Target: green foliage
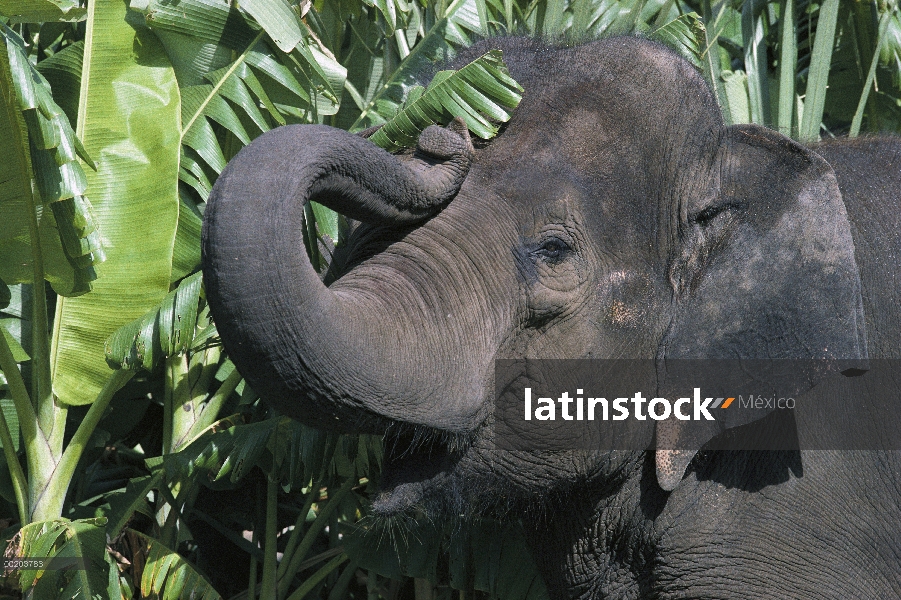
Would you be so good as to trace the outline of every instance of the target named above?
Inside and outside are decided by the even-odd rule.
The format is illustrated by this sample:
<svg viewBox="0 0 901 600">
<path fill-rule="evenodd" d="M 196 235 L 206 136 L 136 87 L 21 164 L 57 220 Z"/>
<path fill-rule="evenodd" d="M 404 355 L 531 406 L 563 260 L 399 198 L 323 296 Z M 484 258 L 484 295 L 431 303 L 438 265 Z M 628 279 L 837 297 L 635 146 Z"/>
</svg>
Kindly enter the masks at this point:
<svg viewBox="0 0 901 600">
<path fill-rule="evenodd" d="M 223 350 L 208 313 L 198 268 L 201 218 L 209 192 L 228 160 L 264 131 L 288 123 L 323 123 L 355 132 L 382 125 L 370 140 L 390 150 L 413 145 L 423 127 L 462 116 L 473 134 L 488 139 L 513 112 L 523 91 L 509 76 L 498 52 L 491 52 L 455 72 L 436 70 L 464 47 L 488 35 L 527 34 L 567 43 L 632 32 L 667 44 L 704 72 L 729 124 L 757 121 L 802 141 L 842 133 L 901 131 L 901 23 L 896 2 L 680 0 L 248 0 L 236 3 L 203 0 L 0 0 L 0 263 L 0 439 L 7 465 L 0 473 L 0 517 L 18 518 L 20 532 L 10 548 L 20 556 L 85 556 L 95 570 L 18 572 L 19 585 L 36 599 L 72 597 L 78 587 L 97 597 L 219 598 L 223 563 L 205 562 L 210 552 L 228 547 L 250 565 L 250 578 L 234 583 L 238 569 L 227 569 L 235 594 L 278 598 L 396 598 L 401 581 L 411 582 L 416 598 L 541 599 L 548 595 L 525 550 L 519 526 L 482 519 L 464 523 L 433 523 L 421 516 L 379 526 L 367 520 L 369 497 L 377 485 L 382 450 L 379 438 L 319 432 L 271 412 L 244 382 Z M 311 202 L 303 237 L 314 265 L 322 271 L 349 230 L 343 216 Z M 227 511 L 210 503 L 234 492 Z M 216 532 L 218 544 L 204 537 L 205 528 Z M 48 316 L 48 296 L 57 308 Z"/>
<path fill-rule="evenodd" d="M 695 13 L 689 13 L 678 17 L 662 24 L 651 31 L 649 37 L 661 42 L 674 49 L 697 67 L 701 68 L 704 51 L 704 43 L 706 39 L 706 30 L 700 17 Z"/>
<path fill-rule="evenodd" d="M 856 2 L 848 3 L 833 1 L 814 3 L 804 0 L 784 0 L 777 2 L 711 3 L 705 0 L 698 6 L 707 24 L 710 49 L 705 60 L 705 72 L 714 84 L 727 122 L 754 122 L 770 126 L 798 140 L 814 141 L 825 135 L 857 134 L 861 131 L 901 131 L 901 81 L 899 77 L 901 28 L 897 3 Z"/>
<path fill-rule="evenodd" d="M 215 591 L 207 579 L 175 551 L 162 545 L 159 541 L 140 532 L 129 532 L 144 544 L 142 550 L 145 555 L 145 561 L 140 587 L 141 594 L 145 597 L 152 597 L 164 600 L 179 600 L 183 598 L 193 598 L 199 600 L 220 600 L 221 596 Z"/>
<path fill-rule="evenodd" d="M 52 569 L 22 569 L 17 572 L 22 589 L 32 589 L 36 598 L 56 598 L 63 600 L 86 598 L 109 598 L 108 590 L 109 580 L 107 575 L 104 519 L 71 520 L 65 519 L 56 519 L 30 524 L 22 528 L 13 541 L 15 551 L 13 555 L 19 557 L 47 558 L 57 562 Z"/>
<path fill-rule="evenodd" d="M 90 282 L 97 278 L 93 267 L 105 258 L 90 202 L 84 195 L 87 184 L 85 174 L 77 160 L 78 155 L 91 166 L 95 166 L 72 129 L 64 113 L 52 98 L 47 81 L 28 59 L 23 39 L 8 27 L 0 26 L 0 88 L 3 104 L 0 113 L 0 138 L 14 142 L 0 146 L 0 199 L 0 250 L 5 258 L 0 264 L 0 276 L 8 283 L 31 282 L 35 277 L 31 241 L 31 228 L 36 227 L 46 257 L 43 261 L 44 276 L 53 283 L 57 292 L 68 296 L 90 291 Z M 35 224 L 35 205 L 49 205 L 52 211 L 42 211 Z M 31 184 L 33 180 L 38 191 L 35 197 Z"/>
<path fill-rule="evenodd" d="M 76 21 L 84 18 L 86 10 L 79 6 L 78 0 L 0 0 L 0 14 L 9 18 L 11 22 L 19 22 L 36 23 L 48 21 Z"/>
<path fill-rule="evenodd" d="M 65 404 L 76 405 L 91 403 L 111 373 L 103 355 L 105 339 L 119 327 L 154 307 L 169 290 L 174 236 L 178 221 L 179 93 L 175 75 L 162 46 L 150 32 L 135 31 L 125 20 L 126 6 L 115 0 L 97 0 L 89 5 L 82 75 L 78 130 L 99 167 L 86 178 L 102 235 L 109 245 L 101 279 L 97 281 L 90 296 L 59 299 L 56 314 L 57 331 L 51 355 L 54 394 Z"/>
<path fill-rule="evenodd" d="M 438 71 L 426 90 L 419 85 L 411 88 L 408 97 L 397 113 L 369 138 L 374 144 L 391 151 L 414 146 L 419 135 L 425 127 L 435 123 L 448 123 L 455 116 L 462 116 L 470 131 L 484 139 L 489 139 L 495 135 L 498 129 L 492 122 L 507 122 L 521 99 L 522 88 L 510 77 L 502 60 L 502 52 L 492 50 L 457 71 Z"/>
<path fill-rule="evenodd" d="M 144 476 L 131 479 L 125 488 L 107 495 L 108 507 L 100 511 L 107 520 L 106 532 L 110 538 L 117 538 L 137 511 L 151 517 L 153 515 L 146 497 L 161 484 L 164 473 L 158 470 L 153 476 Z"/>
<path fill-rule="evenodd" d="M 169 479 L 187 481 L 198 477 L 212 484 L 226 479 L 231 484 L 239 482 L 254 468 L 261 468 L 285 490 L 305 488 L 311 481 L 326 481 L 334 477 L 347 478 L 357 474 L 362 477 L 376 472 L 381 459 L 381 441 L 379 437 L 367 436 L 338 436 L 307 427 L 286 417 L 274 417 L 265 420 L 247 424 L 238 424 L 228 420 L 219 421 L 180 452 L 168 455 L 160 463 Z"/>
<path fill-rule="evenodd" d="M 504 525 L 493 520 L 473 518 L 465 522 L 453 521 L 439 524 L 426 520 L 379 523 L 371 526 L 361 525 L 349 538 L 346 551 L 360 566 L 397 579 L 412 577 L 438 583 L 469 592 L 476 590 L 487 593 L 490 597 L 508 600 L 542 600 L 547 598 L 547 593 L 525 544 L 524 535 L 519 526 Z M 438 565 L 441 556 L 447 556 L 447 574 L 438 575 Z"/>
<path fill-rule="evenodd" d="M 806 90 L 805 106 L 798 136 L 805 141 L 816 141 L 819 137 L 819 131 L 823 113 L 826 89 L 832 57 L 839 4 L 839 0 L 825 0 L 820 9 L 817 31 L 813 49 L 811 55 L 811 61 Z"/>
<path fill-rule="evenodd" d="M 152 371 L 160 357 L 169 357 L 184 353 L 193 347 L 194 335 L 198 325 L 198 308 L 202 284 L 201 273 L 196 273 L 181 281 L 177 287 L 166 296 L 158 309 L 154 309 L 127 325 L 120 328 L 107 340 L 105 353 L 107 361 L 114 368 L 133 369 L 141 367 Z"/>
</svg>

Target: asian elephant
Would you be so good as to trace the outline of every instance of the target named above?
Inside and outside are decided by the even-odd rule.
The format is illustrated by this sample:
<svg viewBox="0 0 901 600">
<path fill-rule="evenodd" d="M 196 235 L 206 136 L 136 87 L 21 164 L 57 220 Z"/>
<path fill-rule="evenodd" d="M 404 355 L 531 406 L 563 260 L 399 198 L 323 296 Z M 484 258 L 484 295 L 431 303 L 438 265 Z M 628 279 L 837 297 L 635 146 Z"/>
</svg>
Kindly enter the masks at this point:
<svg viewBox="0 0 901 600">
<path fill-rule="evenodd" d="M 499 450 L 485 442 L 497 358 L 646 358 L 673 357 L 889 359 L 901 357 L 901 139 L 836 140 L 808 148 L 757 124 L 725 126 L 714 96 L 698 70 L 672 50 L 644 38 L 614 37 L 574 47 L 554 47 L 523 38 L 487 40 L 461 54 L 460 65 L 492 48 L 501 48 L 512 76 L 525 88 L 522 102 L 496 139 L 474 146 L 461 122 L 425 129 L 415 152 L 392 156 L 360 136 L 321 125 L 285 126 L 258 137 L 232 160 L 213 187 L 203 224 L 203 266 L 208 301 L 226 350 L 254 390 L 284 414 L 310 424 L 341 431 L 387 433 L 391 438 L 376 510 L 389 515 L 418 505 L 437 511 L 493 510 L 521 518 L 552 598 L 901 598 L 901 454 L 890 449 L 863 451 L 704 451 L 714 432 L 697 433 L 695 446 L 680 450 L 654 449 L 666 425 L 647 422 L 645 451 L 520 452 Z M 359 222 L 324 282 L 311 266 L 301 241 L 303 204 L 314 199 Z M 873 435 L 888 440 L 901 432 L 878 430 Z"/>
</svg>

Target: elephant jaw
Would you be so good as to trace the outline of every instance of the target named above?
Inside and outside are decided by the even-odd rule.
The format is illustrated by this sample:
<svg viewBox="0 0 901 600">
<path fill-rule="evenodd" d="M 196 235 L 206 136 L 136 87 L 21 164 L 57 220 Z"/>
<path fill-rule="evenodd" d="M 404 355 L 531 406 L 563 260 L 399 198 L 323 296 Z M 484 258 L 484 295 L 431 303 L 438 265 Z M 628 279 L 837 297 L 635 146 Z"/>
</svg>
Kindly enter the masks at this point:
<svg viewBox="0 0 901 600">
<path fill-rule="evenodd" d="M 431 490 L 440 486 L 454 468 L 463 452 L 471 443 L 466 437 L 420 427 L 401 426 L 397 431 L 390 431 L 385 437 L 385 452 L 382 464 L 380 490 L 373 502 L 373 510 L 377 515 L 388 516 L 398 514 L 422 505 Z"/>
</svg>

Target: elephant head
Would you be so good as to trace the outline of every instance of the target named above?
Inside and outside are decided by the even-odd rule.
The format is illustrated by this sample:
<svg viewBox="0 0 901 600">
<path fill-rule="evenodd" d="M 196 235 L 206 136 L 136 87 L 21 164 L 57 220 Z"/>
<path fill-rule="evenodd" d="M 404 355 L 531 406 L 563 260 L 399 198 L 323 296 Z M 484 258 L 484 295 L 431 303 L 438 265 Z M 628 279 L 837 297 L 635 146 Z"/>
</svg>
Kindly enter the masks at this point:
<svg viewBox="0 0 901 600">
<path fill-rule="evenodd" d="M 317 124 L 281 127 L 261 136 L 238 154 L 218 179 L 205 212 L 202 261 L 209 303 L 226 349 L 253 389 L 283 413 L 310 424 L 345 431 L 387 432 L 428 441 L 388 456 L 382 510 L 397 510 L 431 497 L 491 497 L 491 483 L 503 479 L 508 497 L 535 498 L 562 481 L 601 477 L 612 483 L 641 456 L 590 452 L 577 458 L 497 452 L 482 442 L 493 395 L 495 358 L 860 358 L 866 356 L 859 278 L 846 214 L 832 170 L 817 154 L 774 132 L 752 125 L 725 126 L 710 88 L 691 65 L 663 45 L 635 38 L 612 38 L 577 47 L 547 48 L 527 39 L 485 41 L 459 58 L 461 64 L 492 47 L 501 47 L 511 73 L 525 88 L 524 98 L 500 136 L 476 150 L 460 124 L 426 129 L 412 155 L 391 155 L 358 136 Z M 301 243 L 303 204 L 312 199 L 362 222 L 349 241 L 343 268 L 326 287 L 312 268 Z M 685 449 L 657 448 L 657 481 L 666 490 L 676 486 L 694 452 L 718 432 L 647 426 L 647 447 L 668 439 L 690 440 Z"/>
</svg>

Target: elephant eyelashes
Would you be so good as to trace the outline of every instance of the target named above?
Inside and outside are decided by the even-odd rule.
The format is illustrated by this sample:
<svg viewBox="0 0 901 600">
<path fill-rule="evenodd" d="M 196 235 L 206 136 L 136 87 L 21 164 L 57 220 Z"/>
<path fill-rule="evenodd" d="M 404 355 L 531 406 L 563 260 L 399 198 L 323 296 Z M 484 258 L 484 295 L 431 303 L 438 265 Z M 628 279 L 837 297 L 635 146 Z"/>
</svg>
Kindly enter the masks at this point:
<svg viewBox="0 0 901 600">
<path fill-rule="evenodd" d="M 714 205 L 706 208 L 690 219 L 690 221 L 702 227 L 704 227 L 711 223 L 717 216 L 727 211 L 738 209 L 739 205 L 736 203 L 727 203 L 725 204 Z"/>
<path fill-rule="evenodd" d="M 557 263 L 564 259 L 571 250 L 567 244 L 561 240 L 556 238 L 552 238 L 542 243 L 534 253 L 536 255 L 551 263 Z"/>
</svg>

